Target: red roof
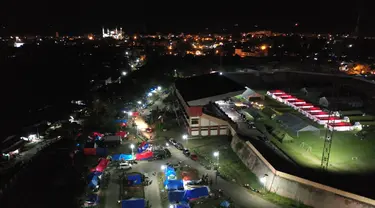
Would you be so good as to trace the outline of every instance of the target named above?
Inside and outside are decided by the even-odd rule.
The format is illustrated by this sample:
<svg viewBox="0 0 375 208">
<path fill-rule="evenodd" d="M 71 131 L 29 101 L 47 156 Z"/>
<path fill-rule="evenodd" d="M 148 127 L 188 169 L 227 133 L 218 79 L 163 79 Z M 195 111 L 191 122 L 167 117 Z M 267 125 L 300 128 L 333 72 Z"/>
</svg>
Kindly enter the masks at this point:
<svg viewBox="0 0 375 208">
<path fill-rule="evenodd" d="M 289 98 L 294 96 L 287 94 L 282 94 L 283 95 L 277 97 L 285 98 Z"/>
<path fill-rule="evenodd" d="M 319 118 L 319 120 L 342 120 L 338 117 L 325 117 L 323 118 Z"/>
<path fill-rule="evenodd" d="M 295 104 L 295 106 L 313 106 L 313 105 L 309 103 L 306 103 L 302 104 Z"/>
<path fill-rule="evenodd" d="M 313 115 L 327 115 L 329 114 L 323 111 L 319 111 L 321 112 L 311 112 L 308 114 Z"/>
<path fill-rule="evenodd" d="M 352 124 L 348 122 L 339 122 L 341 123 L 337 123 L 329 124 L 329 126 L 335 127 L 348 126 L 352 126 Z"/>
<path fill-rule="evenodd" d="M 302 102 L 306 102 L 304 100 L 298 99 L 296 100 L 289 101 L 289 103 L 293 103 Z"/>
<path fill-rule="evenodd" d="M 275 94 L 276 97 L 280 97 L 281 99 L 282 96 L 286 96 L 289 95 L 284 93 L 282 94 Z"/>
<path fill-rule="evenodd" d="M 323 111 L 318 107 L 312 107 L 305 110 L 307 112 L 314 110 L 314 111 L 317 110 Z"/>
</svg>

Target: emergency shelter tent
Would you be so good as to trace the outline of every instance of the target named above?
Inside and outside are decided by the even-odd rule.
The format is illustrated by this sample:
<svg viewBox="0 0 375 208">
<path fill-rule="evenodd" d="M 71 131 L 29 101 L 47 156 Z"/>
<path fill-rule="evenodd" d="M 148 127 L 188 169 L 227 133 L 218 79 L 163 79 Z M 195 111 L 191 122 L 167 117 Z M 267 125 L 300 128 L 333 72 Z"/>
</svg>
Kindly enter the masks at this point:
<svg viewBox="0 0 375 208">
<path fill-rule="evenodd" d="M 123 200 L 121 202 L 121 208 L 145 208 L 146 206 L 146 204 L 145 199 L 139 199 L 131 198 L 133 199 Z"/>
<path fill-rule="evenodd" d="M 153 157 L 153 152 L 151 151 L 145 151 L 147 152 L 137 153 L 136 156 L 136 160 L 145 160 L 149 159 Z"/>
<path fill-rule="evenodd" d="M 134 160 L 134 156 L 130 154 L 114 154 L 116 155 L 112 155 L 112 160 L 115 161 L 121 161 Z"/>
<path fill-rule="evenodd" d="M 169 191 L 168 194 L 168 198 L 169 202 L 174 203 L 182 202 L 184 198 L 185 192 L 184 190 L 177 190 L 173 191 Z"/>
<path fill-rule="evenodd" d="M 184 200 L 191 200 L 209 196 L 209 192 L 208 187 L 200 187 L 198 188 L 193 189 L 189 190 L 186 190 L 185 197 L 184 195 Z"/>
<path fill-rule="evenodd" d="M 130 181 L 130 185 L 140 185 L 142 182 L 142 175 L 140 174 L 130 174 L 132 175 L 127 175 L 127 179 L 129 183 Z"/>
<path fill-rule="evenodd" d="M 181 180 L 167 180 L 164 182 L 164 186 L 165 186 L 167 190 L 183 190 L 184 188 L 183 181 Z"/>
</svg>

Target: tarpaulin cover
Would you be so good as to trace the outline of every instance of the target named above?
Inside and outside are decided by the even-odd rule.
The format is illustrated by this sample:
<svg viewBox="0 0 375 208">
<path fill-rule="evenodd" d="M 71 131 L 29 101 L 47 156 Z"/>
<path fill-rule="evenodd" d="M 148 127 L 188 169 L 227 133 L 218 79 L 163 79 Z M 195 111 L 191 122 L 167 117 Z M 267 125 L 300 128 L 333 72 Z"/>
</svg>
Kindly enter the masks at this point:
<svg viewBox="0 0 375 208">
<path fill-rule="evenodd" d="M 127 120 L 125 119 L 119 119 L 121 120 L 117 120 L 114 122 L 119 123 L 127 123 Z"/>
<path fill-rule="evenodd" d="M 223 201 L 220 205 L 220 207 L 227 207 L 225 208 L 230 207 L 230 203 L 227 201 Z"/>
<path fill-rule="evenodd" d="M 108 149 L 106 148 L 96 148 L 96 155 L 101 156 L 107 156 L 108 154 Z"/>
<path fill-rule="evenodd" d="M 103 160 L 102 158 L 97 166 L 96 165 L 95 171 L 99 172 L 103 172 L 104 170 L 107 166 L 109 162 L 109 160 L 103 158 Z"/>
<path fill-rule="evenodd" d="M 168 192 L 168 198 L 169 202 L 174 203 L 182 202 L 184 198 L 185 192 L 186 191 L 180 190 L 175 190 L 177 191 L 172 191 Z"/>
<path fill-rule="evenodd" d="M 184 189 L 183 182 L 182 180 L 167 180 L 164 182 L 164 186 L 165 186 L 167 190 L 182 190 Z"/>
<path fill-rule="evenodd" d="M 153 152 L 151 151 L 147 151 L 142 153 L 137 153 L 136 155 L 136 159 L 139 160 L 144 160 L 149 159 L 153 157 Z"/>
<path fill-rule="evenodd" d="M 133 111 L 132 116 L 135 117 L 139 116 L 139 112 L 134 112 Z"/>
<path fill-rule="evenodd" d="M 89 188 L 95 188 L 98 184 L 98 179 L 99 181 L 98 176 L 94 175 L 89 184 Z"/>
<path fill-rule="evenodd" d="M 129 154 L 114 154 L 116 155 L 112 155 L 112 160 L 115 161 L 121 161 L 126 160 L 124 161 L 130 160 L 134 160 L 134 159 L 133 155 Z"/>
<path fill-rule="evenodd" d="M 209 194 L 208 188 L 206 187 L 201 187 L 193 189 L 189 190 L 186 190 L 185 196 L 184 199 L 190 200 L 195 199 L 199 199 L 197 198 L 208 196 Z"/>
<path fill-rule="evenodd" d="M 122 200 L 121 205 L 122 208 L 145 208 L 146 205 L 145 200 L 146 199 L 130 199 L 126 200 Z"/>
<path fill-rule="evenodd" d="M 89 202 L 93 204 L 98 204 L 99 202 L 99 196 L 96 194 L 91 194 L 87 196 L 86 201 L 87 202 Z"/>
<path fill-rule="evenodd" d="M 91 181 L 94 176 L 98 176 L 102 175 L 102 172 L 98 172 L 94 171 L 95 172 L 91 172 L 88 176 L 87 178 L 89 182 L 90 181 Z"/>
<path fill-rule="evenodd" d="M 96 149 L 94 148 L 85 148 L 83 149 L 84 155 L 96 155 Z"/>
<path fill-rule="evenodd" d="M 132 175 L 127 175 L 127 180 L 132 182 L 130 183 L 133 185 L 140 185 L 142 182 L 142 178 L 141 174 L 134 174 Z"/>
<path fill-rule="evenodd" d="M 178 204 L 174 206 L 176 207 L 174 208 L 190 208 L 190 205 L 188 204 Z"/>
<path fill-rule="evenodd" d="M 168 178 L 171 176 L 176 176 L 176 173 L 173 167 L 167 166 L 167 168 L 165 168 L 164 173 L 167 179 Z"/>
<path fill-rule="evenodd" d="M 143 152 L 149 147 L 149 143 L 145 142 L 143 142 L 139 145 L 138 149 L 138 153 L 142 153 Z"/>
<path fill-rule="evenodd" d="M 116 136 L 119 136 L 123 138 L 127 135 L 127 132 L 123 131 L 120 131 L 116 133 Z"/>
</svg>

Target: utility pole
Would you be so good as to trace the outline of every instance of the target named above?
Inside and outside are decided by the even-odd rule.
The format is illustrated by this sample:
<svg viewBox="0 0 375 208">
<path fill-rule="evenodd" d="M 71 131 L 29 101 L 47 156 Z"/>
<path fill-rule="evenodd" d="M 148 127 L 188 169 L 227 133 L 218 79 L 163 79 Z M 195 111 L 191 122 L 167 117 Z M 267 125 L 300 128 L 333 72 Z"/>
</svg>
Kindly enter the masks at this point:
<svg viewBox="0 0 375 208">
<path fill-rule="evenodd" d="M 332 120 L 331 122 L 332 115 L 335 109 L 334 107 L 335 103 L 331 103 L 330 105 L 329 115 L 327 124 L 327 128 L 325 133 L 324 144 L 321 162 L 321 167 L 322 171 L 327 171 L 329 166 L 329 162 L 331 151 L 332 142 L 334 131 L 334 127 L 332 127 L 332 131 L 329 126 L 329 125 L 334 123 L 336 121 Z M 334 97 L 336 90 L 339 90 L 341 88 L 337 89 L 334 84 L 334 86 L 332 88 L 332 98 L 335 98 L 335 95 Z M 338 94 L 339 93 L 336 93 L 336 98 Z"/>
</svg>

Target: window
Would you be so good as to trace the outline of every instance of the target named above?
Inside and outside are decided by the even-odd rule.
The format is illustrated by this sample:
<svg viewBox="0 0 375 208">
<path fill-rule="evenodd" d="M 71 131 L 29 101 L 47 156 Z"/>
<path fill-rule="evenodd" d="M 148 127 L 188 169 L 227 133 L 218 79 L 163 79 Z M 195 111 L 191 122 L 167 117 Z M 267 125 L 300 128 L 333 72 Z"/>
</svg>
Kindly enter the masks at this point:
<svg viewBox="0 0 375 208">
<path fill-rule="evenodd" d="M 192 125 L 196 125 L 199 124 L 199 119 L 197 118 L 193 119 L 191 119 L 191 123 Z"/>
</svg>

